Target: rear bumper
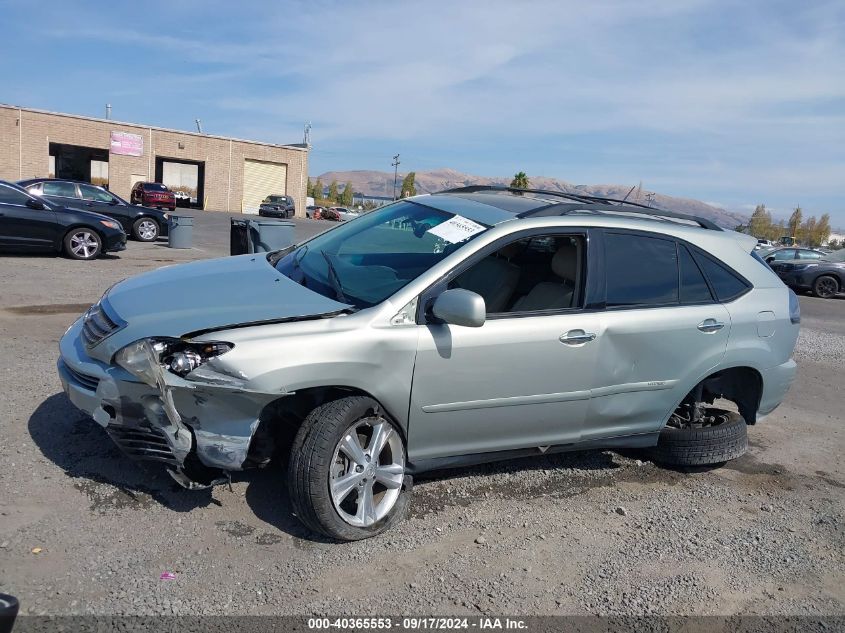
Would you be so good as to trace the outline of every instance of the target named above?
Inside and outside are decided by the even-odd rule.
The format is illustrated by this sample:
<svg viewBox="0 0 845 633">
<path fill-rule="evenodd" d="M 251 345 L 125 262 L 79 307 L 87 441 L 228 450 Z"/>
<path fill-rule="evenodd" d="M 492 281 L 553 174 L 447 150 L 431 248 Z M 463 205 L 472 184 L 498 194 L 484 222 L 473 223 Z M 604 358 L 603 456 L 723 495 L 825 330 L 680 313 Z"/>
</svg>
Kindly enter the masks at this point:
<svg viewBox="0 0 845 633">
<path fill-rule="evenodd" d="M 797 374 L 797 366 L 794 360 L 791 359 L 786 362 L 770 369 L 763 373 L 763 391 L 760 404 L 758 411 L 758 419 L 772 412 L 783 401 Z"/>
</svg>

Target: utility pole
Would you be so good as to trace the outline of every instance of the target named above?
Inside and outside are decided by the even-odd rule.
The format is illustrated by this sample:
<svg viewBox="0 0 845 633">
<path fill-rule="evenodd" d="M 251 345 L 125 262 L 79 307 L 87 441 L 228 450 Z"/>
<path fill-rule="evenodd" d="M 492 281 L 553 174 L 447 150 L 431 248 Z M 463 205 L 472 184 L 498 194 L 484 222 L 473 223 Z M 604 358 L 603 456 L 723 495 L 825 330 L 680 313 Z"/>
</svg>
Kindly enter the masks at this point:
<svg viewBox="0 0 845 633">
<path fill-rule="evenodd" d="M 396 192 L 398 173 L 398 167 L 400 163 L 399 156 L 400 158 L 400 154 L 396 154 L 393 158 L 393 162 L 391 164 L 395 169 L 394 173 L 393 194 L 393 200 L 396 201 Z"/>
</svg>

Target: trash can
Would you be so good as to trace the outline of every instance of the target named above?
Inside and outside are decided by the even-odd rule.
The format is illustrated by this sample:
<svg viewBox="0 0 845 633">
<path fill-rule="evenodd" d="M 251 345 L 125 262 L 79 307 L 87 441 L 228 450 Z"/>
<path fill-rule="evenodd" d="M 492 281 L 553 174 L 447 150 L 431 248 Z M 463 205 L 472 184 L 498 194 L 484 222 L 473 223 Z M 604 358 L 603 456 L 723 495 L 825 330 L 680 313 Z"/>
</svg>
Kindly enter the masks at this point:
<svg viewBox="0 0 845 633">
<path fill-rule="evenodd" d="M 249 232 L 248 220 L 230 218 L 230 255 L 234 256 L 246 254 L 251 252 L 251 244 Z"/>
<path fill-rule="evenodd" d="M 251 220 L 231 218 L 230 235 L 230 255 L 236 255 L 269 252 L 285 248 L 294 243 L 294 223 L 269 219 Z"/>
<path fill-rule="evenodd" d="M 192 248 L 192 240 L 193 216 L 175 215 L 171 214 L 168 223 L 169 240 L 168 245 L 171 248 L 184 249 Z"/>
<path fill-rule="evenodd" d="M 269 252 L 279 250 L 287 247 L 294 243 L 294 223 L 286 221 L 272 220 L 249 220 L 253 252 Z"/>
</svg>

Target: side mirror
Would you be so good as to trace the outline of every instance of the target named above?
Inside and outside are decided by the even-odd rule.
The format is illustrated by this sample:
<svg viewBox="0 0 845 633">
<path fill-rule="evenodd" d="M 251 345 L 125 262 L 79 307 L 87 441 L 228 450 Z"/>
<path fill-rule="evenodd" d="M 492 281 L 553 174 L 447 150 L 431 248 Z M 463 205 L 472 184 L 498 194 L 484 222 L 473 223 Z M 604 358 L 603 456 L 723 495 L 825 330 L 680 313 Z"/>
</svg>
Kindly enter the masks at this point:
<svg viewBox="0 0 845 633">
<path fill-rule="evenodd" d="M 41 201 L 37 200 L 33 198 L 27 198 L 26 205 L 28 207 L 37 210 L 41 210 L 45 209 L 45 204 Z"/>
<path fill-rule="evenodd" d="M 486 319 L 486 307 L 484 299 L 478 294 L 468 290 L 456 288 L 447 290 L 440 294 L 435 300 L 432 307 L 432 315 L 448 324 L 470 327 L 481 327 Z"/>
</svg>

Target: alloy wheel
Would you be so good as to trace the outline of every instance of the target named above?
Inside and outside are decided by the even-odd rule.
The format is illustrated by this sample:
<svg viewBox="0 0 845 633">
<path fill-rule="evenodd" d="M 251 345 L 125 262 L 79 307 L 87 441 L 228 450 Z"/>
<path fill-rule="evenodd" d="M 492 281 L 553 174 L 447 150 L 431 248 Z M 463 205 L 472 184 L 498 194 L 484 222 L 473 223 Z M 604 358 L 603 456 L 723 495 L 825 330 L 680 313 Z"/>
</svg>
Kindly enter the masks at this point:
<svg viewBox="0 0 845 633">
<path fill-rule="evenodd" d="M 405 462 L 404 446 L 401 437 L 389 422 L 379 417 L 368 417 L 355 422 L 344 434 L 335 449 L 329 475 L 329 489 L 335 510 L 346 523 L 358 527 L 368 527 L 385 518 L 399 499 L 404 478 Z"/>
<path fill-rule="evenodd" d="M 837 291 L 837 284 L 832 278 L 824 277 L 816 281 L 815 287 L 815 291 L 818 296 L 822 298 L 828 298 L 834 296 Z"/>
<path fill-rule="evenodd" d="M 70 249 L 76 256 L 82 259 L 88 259 L 97 253 L 99 246 L 99 242 L 98 238 L 88 231 L 80 231 L 71 235 L 70 242 Z"/>
<path fill-rule="evenodd" d="M 138 225 L 137 229 L 138 235 L 143 241 L 150 241 L 156 238 L 158 231 L 157 224 L 151 220 L 142 220 Z"/>
</svg>

